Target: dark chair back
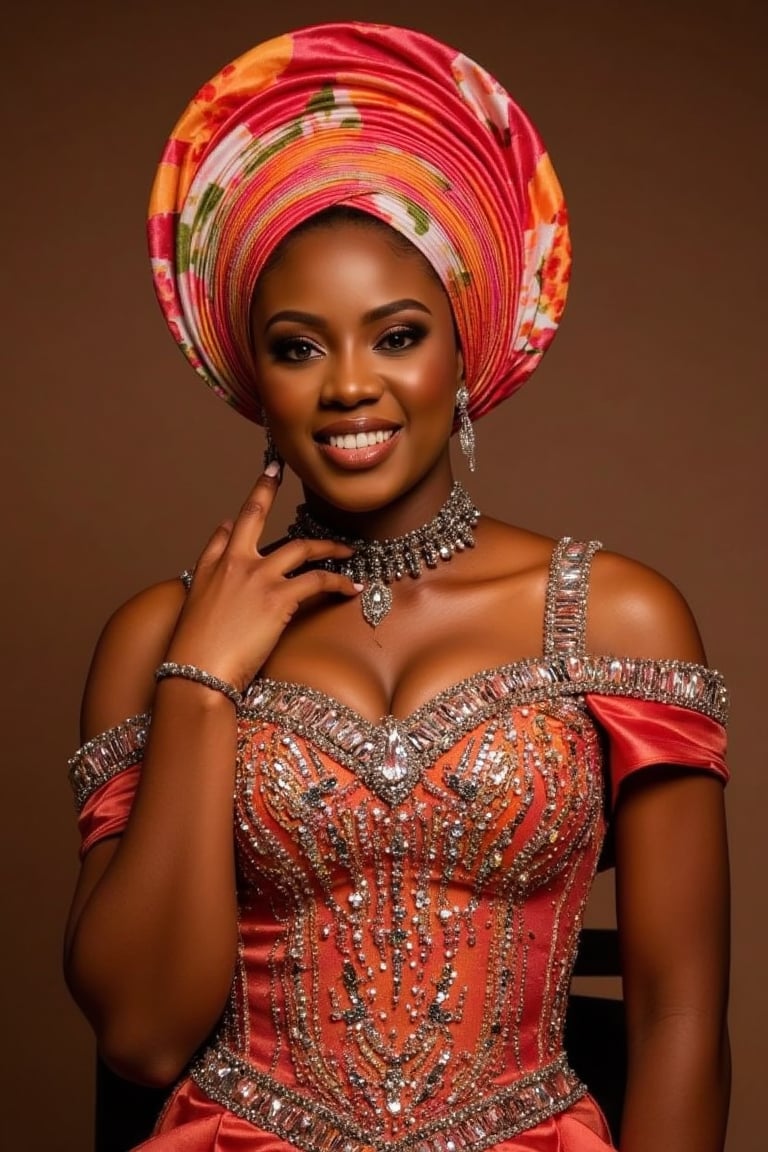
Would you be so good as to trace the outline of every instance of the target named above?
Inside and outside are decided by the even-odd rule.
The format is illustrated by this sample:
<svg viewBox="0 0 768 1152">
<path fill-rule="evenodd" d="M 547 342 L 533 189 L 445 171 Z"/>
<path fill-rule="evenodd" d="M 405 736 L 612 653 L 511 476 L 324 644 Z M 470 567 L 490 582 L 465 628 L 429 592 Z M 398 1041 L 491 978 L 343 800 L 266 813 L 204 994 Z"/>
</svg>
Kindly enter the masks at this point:
<svg viewBox="0 0 768 1152">
<path fill-rule="evenodd" d="M 618 1144 L 626 1080 L 626 1027 L 623 1001 L 594 996 L 571 994 L 567 1010 L 565 1030 L 565 1046 L 571 1066 L 588 1087 L 604 1113 L 612 1134 L 614 1143 Z M 617 976 L 621 974 L 617 931 L 613 929 L 583 929 L 574 974 L 578 976 Z"/>
</svg>

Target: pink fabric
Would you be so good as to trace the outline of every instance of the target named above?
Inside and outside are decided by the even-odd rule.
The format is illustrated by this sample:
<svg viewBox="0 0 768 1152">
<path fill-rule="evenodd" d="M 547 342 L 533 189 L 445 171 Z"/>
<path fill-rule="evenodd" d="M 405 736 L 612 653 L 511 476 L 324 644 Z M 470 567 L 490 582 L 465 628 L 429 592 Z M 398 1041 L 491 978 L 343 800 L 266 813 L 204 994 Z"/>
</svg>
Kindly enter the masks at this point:
<svg viewBox="0 0 768 1152">
<path fill-rule="evenodd" d="M 463 351 L 471 418 L 478 418 L 518 388 L 533 371 L 556 332 L 565 303 L 570 269 L 570 243 L 563 195 L 544 146 L 528 117 L 494 78 L 466 56 L 420 32 L 385 25 L 350 22 L 317 25 L 261 43 L 225 67 L 196 93 L 174 128 L 158 167 L 149 209 L 148 234 L 156 292 L 170 331 L 195 370 L 220 396 L 249 418 L 261 420 L 250 338 L 250 304 L 259 275 L 276 247 L 299 224 L 333 205 L 345 205 L 373 215 L 404 235 L 435 269 L 450 299 Z"/>
</svg>

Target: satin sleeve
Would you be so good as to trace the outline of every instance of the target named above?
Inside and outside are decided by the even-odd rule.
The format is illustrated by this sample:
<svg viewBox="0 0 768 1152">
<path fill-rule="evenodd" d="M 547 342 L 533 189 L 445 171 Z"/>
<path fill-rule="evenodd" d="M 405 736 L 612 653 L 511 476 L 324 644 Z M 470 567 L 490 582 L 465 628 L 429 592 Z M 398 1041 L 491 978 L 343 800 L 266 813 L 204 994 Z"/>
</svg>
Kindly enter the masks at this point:
<svg viewBox="0 0 768 1152">
<path fill-rule="evenodd" d="M 81 839 L 79 853 L 81 860 L 93 845 L 106 838 L 121 834 L 124 829 L 131 811 L 140 773 L 140 765 L 136 764 L 125 770 L 102 786 L 87 800 L 78 817 L 78 828 Z"/>
<path fill-rule="evenodd" d="M 730 776 L 726 761 L 726 733 L 724 725 L 717 720 L 696 710 L 675 704 L 634 698 L 589 693 L 584 696 L 587 708 L 604 735 L 607 752 L 607 776 L 610 794 L 610 807 L 614 808 L 624 782 L 633 774 L 645 768 L 660 765 L 675 766 L 710 773 L 726 783 Z"/>
<path fill-rule="evenodd" d="M 69 761 L 69 777 L 78 813 L 78 825 L 81 837 L 80 852 L 81 858 L 100 840 L 120 834 L 124 829 L 130 813 L 140 776 L 142 758 L 150 723 L 149 713 L 130 718 L 99 735 L 81 747 Z"/>
</svg>

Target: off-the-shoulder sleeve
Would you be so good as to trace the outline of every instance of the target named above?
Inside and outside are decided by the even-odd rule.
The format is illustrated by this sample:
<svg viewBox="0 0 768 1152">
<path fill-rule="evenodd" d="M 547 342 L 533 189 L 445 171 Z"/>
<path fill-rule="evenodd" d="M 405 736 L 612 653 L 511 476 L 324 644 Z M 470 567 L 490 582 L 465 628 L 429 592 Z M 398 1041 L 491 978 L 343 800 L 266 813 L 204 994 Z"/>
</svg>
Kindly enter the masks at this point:
<svg viewBox="0 0 768 1152">
<path fill-rule="evenodd" d="M 590 694 L 585 697 L 587 707 L 605 734 L 607 744 L 611 807 L 615 804 L 624 781 L 635 772 L 654 765 L 667 765 L 708 772 L 727 782 L 730 774 L 725 760 L 726 734 L 723 724 L 683 706 L 635 699 L 604 696 Z"/>
<path fill-rule="evenodd" d="M 668 765 L 712 773 L 725 783 L 730 778 L 725 758 L 728 697 L 723 678 L 718 672 L 694 663 L 609 657 L 584 656 L 567 658 L 568 678 L 572 687 L 579 687 L 589 711 L 604 733 L 607 747 L 611 807 L 615 804 L 623 783 L 633 773 L 654 765 Z"/>
<path fill-rule="evenodd" d="M 78 813 L 78 825 L 81 837 L 80 853 L 81 857 L 98 841 L 122 832 L 128 819 L 139 779 L 140 767 L 151 718 L 148 713 L 133 717 L 99 735 L 82 746 L 69 761 L 69 777 Z"/>
</svg>

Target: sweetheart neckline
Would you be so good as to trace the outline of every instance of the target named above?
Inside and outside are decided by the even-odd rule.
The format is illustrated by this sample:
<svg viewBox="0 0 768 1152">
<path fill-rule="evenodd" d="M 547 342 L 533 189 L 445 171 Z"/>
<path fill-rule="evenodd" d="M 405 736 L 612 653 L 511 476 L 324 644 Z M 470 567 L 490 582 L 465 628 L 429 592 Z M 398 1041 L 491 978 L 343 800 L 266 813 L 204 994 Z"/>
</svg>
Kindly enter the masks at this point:
<svg viewBox="0 0 768 1152">
<path fill-rule="evenodd" d="M 452 683 L 430 696 L 416 708 L 402 716 L 397 716 L 390 712 L 380 716 L 375 720 L 370 719 L 353 706 L 324 690 L 303 682 L 267 676 L 253 678 L 243 695 L 246 708 L 250 707 L 247 698 L 263 687 L 267 689 L 284 689 L 321 700 L 329 705 L 346 713 L 370 730 L 378 731 L 392 724 L 402 729 L 411 729 L 447 700 L 491 677 L 508 675 L 519 669 L 538 667 L 546 667 L 554 670 L 561 661 L 558 657 L 532 656 L 483 668 Z"/>
</svg>

